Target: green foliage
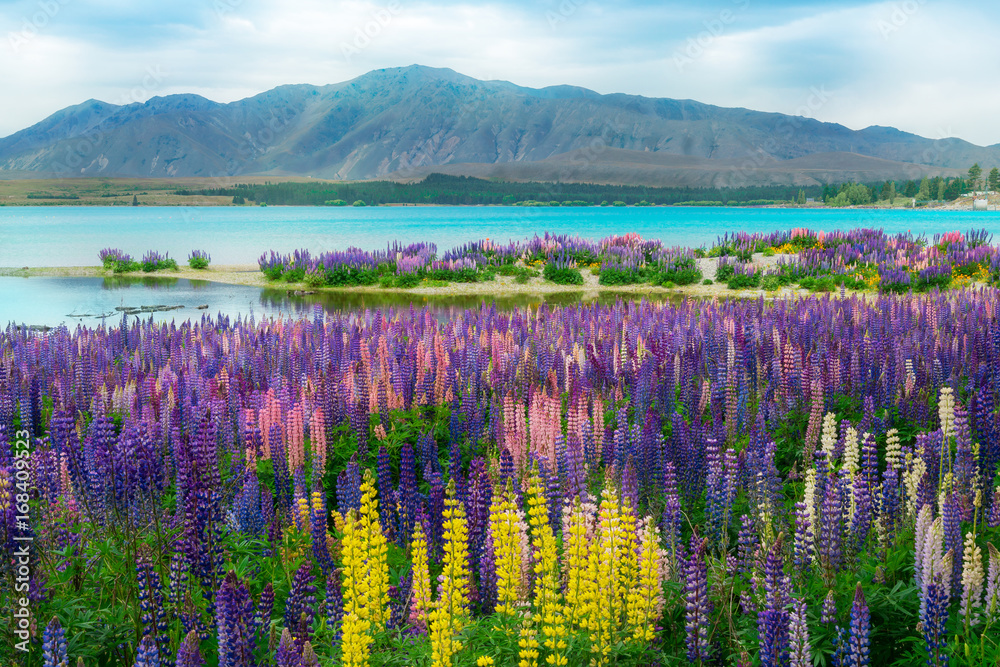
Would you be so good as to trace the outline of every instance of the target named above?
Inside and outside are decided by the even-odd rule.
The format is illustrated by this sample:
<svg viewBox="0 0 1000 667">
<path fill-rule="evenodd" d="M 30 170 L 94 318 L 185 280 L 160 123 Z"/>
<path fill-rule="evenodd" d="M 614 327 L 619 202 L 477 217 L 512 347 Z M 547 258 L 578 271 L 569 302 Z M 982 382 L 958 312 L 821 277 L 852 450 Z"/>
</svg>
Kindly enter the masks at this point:
<svg viewBox="0 0 1000 667">
<path fill-rule="evenodd" d="M 727 282 L 727 287 L 732 290 L 755 288 L 759 286 L 761 275 L 759 271 L 752 274 L 743 274 L 733 275 Z"/>
<path fill-rule="evenodd" d="M 358 199 L 353 202 L 352 206 L 357 207 L 363 207 L 367 205 L 365 201 L 363 200 Z"/>
<path fill-rule="evenodd" d="M 173 258 L 168 258 L 157 262 L 143 262 L 140 264 L 141 270 L 148 273 L 162 270 L 177 270 L 178 266 L 176 260 Z"/>
<path fill-rule="evenodd" d="M 110 263 L 105 265 L 105 268 L 110 268 L 114 273 L 119 274 L 133 272 L 140 270 L 141 266 L 137 261 L 133 260 L 129 261 L 113 260 Z"/>
<path fill-rule="evenodd" d="M 601 270 L 600 269 L 598 283 L 601 285 L 613 286 L 628 285 L 644 282 L 648 279 L 648 272 L 643 269 L 638 268 L 634 269 L 624 268 L 606 268 Z"/>
<path fill-rule="evenodd" d="M 797 189 L 791 186 L 771 186 L 728 188 L 698 188 L 686 187 L 666 188 L 578 183 L 560 183 L 554 188 L 552 183 L 529 182 L 504 182 L 461 176 L 430 174 L 422 182 L 402 183 L 390 181 L 360 181 L 337 183 L 293 182 L 241 184 L 227 187 L 173 190 L 173 194 L 184 196 L 239 196 L 262 204 L 339 206 L 359 201 L 372 205 L 391 203 L 540 206 L 563 205 L 578 206 L 607 204 L 613 206 L 642 205 L 667 205 L 679 202 L 703 201 L 722 202 L 764 202 L 787 201 L 796 197 Z M 805 189 L 809 196 L 820 197 L 821 188 L 812 186 Z"/>
<path fill-rule="evenodd" d="M 564 268 L 557 268 L 555 262 L 550 261 L 544 266 L 543 277 L 547 280 L 556 284 L 569 285 L 582 285 L 584 281 L 583 277 L 579 269 L 570 267 Z"/>
<path fill-rule="evenodd" d="M 200 270 L 207 269 L 210 263 L 210 259 L 203 257 L 190 257 L 188 260 L 189 267 L 193 269 Z"/>
<path fill-rule="evenodd" d="M 735 274 L 735 267 L 731 264 L 720 264 L 716 271 L 716 280 L 720 282 L 725 282 L 732 278 Z"/>
<path fill-rule="evenodd" d="M 839 207 L 863 205 L 871 203 L 872 195 L 868 187 L 859 183 L 852 183 L 843 185 L 839 193 L 834 197 L 826 201 L 827 205 L 833 207 Z"/>
<path fill-rule="evenodd" d="M 761 289 L 768 291 L 775 291 L 781 287 L 781 283 L 780 279 L 777 275 L 769 274 L 761 277 L 760 284 Z"/>
<path fill-rule="evenodd" d="M 704 279 L 702 282 L 703 285 L 708 286 L 713 284 L 713 281 L 710 279 Z"/>
</svg>

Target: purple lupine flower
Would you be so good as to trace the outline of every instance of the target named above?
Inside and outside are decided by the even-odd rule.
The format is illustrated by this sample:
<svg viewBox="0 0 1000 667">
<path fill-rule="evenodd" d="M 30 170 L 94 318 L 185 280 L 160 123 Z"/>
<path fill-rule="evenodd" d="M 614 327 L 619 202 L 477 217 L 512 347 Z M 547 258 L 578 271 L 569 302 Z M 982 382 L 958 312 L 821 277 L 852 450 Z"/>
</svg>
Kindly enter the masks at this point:
<svg viewBox="0 0 1000 667">
<path fill-rule="evenodd" d="M 176 658 L 176 667 L 203 667 L 204 660 L 200 651 L 200 640 L 196 632 L 190 631 L 186 636 L 179 646 Z"/>
<path fill-rule="evenodd" d="M 807 615 L 807 607 L 804 600 L 793 600 L 789 621 L 790 651 L 790 667 L 813 667 L 812 657 Z"/>
<path fill-rule="evenodd" d="M 338 641 L 341 633 L 340 627 L 343 611 L 343 598 L 341 586 L 341 579 L 342 573 L 338 570 L 334 570 L 328 575 L 325 597 L 325 610 L 327 626 L 332 632 L 334 638 L 334 642 Z"/>
<path fill-rule="evenodd" d="M 870 634 L 871 628 L 869 611 L 860 582 L 856 587 L 851 614 L 850 631 L 847 648 L 845 656 L 844 667 L 867 667 L 870 660 Z"/>
<path fill-rule="evenodd" d="M 411 540 L 418 510 L 418 503 L 414 452 L 412 446 L 408 443 L 403 443 L 400 454 L 400 479 L 397 500 L 399 507 L 399 530 L 397 534 L 397 543 L 402 547 L 408 546 Z"/>
<path fill-rule="evenodd" d="M 338 508 L 341 514 L 346 515 L 351 509 L 360 510 L 361 493 L 360 490 L 361 481 L 359 465 L 354 461 L 350 461 L 344 471 L 343 470 L 337 478 L 337 492 Z"/>
<path fill-rule="evenodd" d="M 285 628 L 282 633 L 275 656 L 275 661 L 276 667 L 301 667 L 301 659 L 299 651 L 288 629 L 289 628 Z"/>
<path fill-rule="evenodd" d="M 787 609 L 789 581 L 783 570 L 783 541 L 780 535 L 768 551 L 765 563 L 764 578 L 765 605 L 758 613 L 758 631 L 760 638 L 760 658 L 762 667 L 779 667 L 787 663 L 789 647 L 789 617 Z"/>
<path fill-rule="evenodd" d="M 327 520 L 326 499 L 322 487 L 318 487 L 314 491 L 310 505 L 310 524 L 311 540 L 314 556 L 322 572 L 326 574 L 333 569 L 334 565 L 328 549 L 327 540 Z"/>
<path fill-rule="evenodd" d="M 253 656 L 255 641 L 251 630 L 252 616 L 252 601 L 244 583 L 237 578 L 235 572 L 231 571 L 226 574 L 218 592 L 216 606 L 219 654 L 219 667 L 251 667 L 255 665 Z"/>
<path fill-rule="evenodd" d="M 151 561 L 152 555 L 148 548 L 141 548 L 136 558 L 137 592 L 140 608 L 140 618 L 143 627 L 142 632 L 155 643 L 160 654 L 161 662 L 169 662 L 169 639 L 167 635 L 167 622 L 161 583 L 159 575 L 155 570 Z"/>
<path fill-rule="evenodd" d="M 134 667 L 160 667 L 159 650 L 152 636 L 147 634 L 140 643 L 137 649 L 136 658 L 134 663 Z"/>
<path fill-rule="evenodd" d="M 388 539 L 394 539 L 394 524 L 392 517 L 394 489 L 390 464 L 389 455 L 384 445 L 381 445 L 378 450 L 377 461 L 377 484 L 380 501 L 378 506 L 380 522 Z"/>
<path fill-rule="evenodd" d="M 708 596 L 707 566 L 706 559 L 707 538 L 698 539 L 697 534 L 691 537 L 691 553 L 686 565 L 685 577 L 686 619 L 686 636 L 687 658 L 692 662 L 705 662 L 711 657 L 708 642 L 708 627 L 712 606 Z"/>
<path fill-rule="evenodd" d="M 306 642 L 312 638 L 316 588 L 308 559 L 296 570 L 292 583 L 291 590 L 285 604 L 284 622 L 287 629 L 291 629 L 292 635 L 300 651 Z"/>
<path fill-rule="evenodd" d="M 936 573 L 926 588 L 926 595 L 925 608 L 921 620 L 925 642 L 925 648 L 928 654 L 927 664 L 933 667 L 944 667 L 948 666 L 946 623 L 947 625 L 949 598 L 948 587 L 943 584 L 941 573 Z"/>
<path fill-rule="evenodd" d="M 837 612 L 833 591 L 831 588 L 827 594 L 822 605 L 821 612 L 821 623 L 826 624 L 832 623 L 836 620 Z"/>
<path fill-rule="evenodd" d="M 272 583 L 267 581 L 260 596 L 256 611 L 255 622 L 255 626 L 262 637 L 269 631 L 271 622 L 271 617 L 274 605 L 275 597 Z"/>
<path fill-rule="evenodd" d="M 53 617 L 45 629 L 43 636 L 43 667 L 68 667 L 68 662 L 67 647 L 64 630 L 56 617 Z"/>
</svg>

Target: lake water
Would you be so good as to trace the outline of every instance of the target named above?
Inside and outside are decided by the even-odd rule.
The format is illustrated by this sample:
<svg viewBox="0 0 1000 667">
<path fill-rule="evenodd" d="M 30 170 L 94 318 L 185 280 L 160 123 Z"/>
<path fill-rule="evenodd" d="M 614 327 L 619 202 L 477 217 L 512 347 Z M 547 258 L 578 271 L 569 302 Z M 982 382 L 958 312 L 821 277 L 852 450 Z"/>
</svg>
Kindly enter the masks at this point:
<svg viewBox="0 0 1000 667">
<path fill-rule="evenodd" d="M 544 231 L 573 234 L 589 238 L 632 232 L 673 245 L 696 246 L 712 243 L 720 234 L 733 231 L 762 232 L 801 227 L 827 231 L 863 227 L 928 234 L 976 226 L 1000 229 L 996 212 L 953 212 L 867 209 L 827 210 L 648 207 L 644 208 L 398 207 L 56 207 L 0 207 L 0 267 L 97 265 L 99 249 L 116 246 L 138 258 L 149 249 L 165 252 L 184 262 L 192 249 L 208 250 L 216 264 L 253 264 L 267 250 L 287 252 L 304 246 L 314 253 L 356 246 L 366 249 L 384 248 L 391 240 L 435 242 L 440 252 L 465 242 L 488 237 L 500 241 L 522 239 Z"/>
<path fill-rule="evenodd" d="M 979 227 L 1000 231 L 996 212 L 756 209 L 700 208 L 575 208 L 433 207 L 323 208 L 309 207 L 0 207 L 0 267 L 97 265 L 100 248 L 118 247 L 138 258 L 147 250 L 166 251 L 183 263 L 191 249 L 207 249 L 216 264 L 248 264 L 269 249 L 286 252 L 302 246 L 316 252 L 357 246 L 367 249 L 381 248 L 393 240 L 435 242 L 440 252 L 462 243 L 486 237 L 501 241 L 521 239 L 546 231 L 595 238 L 632 232 L 673 245 L 696 246 L 712 243 L 719 235 L 732 231 L 761 232 L 802 227 L 826 231 L 864 227 L 928 234 Z M 197 319 L 206 314 L 276 316 L 309 314 L 317 303 L 326 311 L 382 307 L 428 306 L 444 317 L 450 309 L 478 305 L 479 297 L 441 298 L 388 294 L 327 294 L 294 298 L 284 290 L 234 286 L 195 280 L 141 278 L 0 278 L 0 326 L 10 322 L 39 325 L 118 323 L 122 314 L 117 308 L 152 306 L 185 306 L 175 310 L 139 314 L 158 321 Z M 497 300 L 502 309 L 542 303 L 538 297 L 513 297 Z M 550 303 L 574 302 L 580 295 L 564 294 L 547 298 Z M 599 298 L 614 301 L 614 294 Z"/>
<path fill-rule="evenodd" d="M 483 300 L 478 296 L 425 296 L 391 292 L 329 292 L 312 295 L 294 296 L 285 289 L 267 289 L 177 278 L 148 277 L 70 278 L 36 277 L 29 278 L 0 277 L 0 329 L 8 323 L 32 326 L 118 325 L 126 308 L 132 317 L 161 322 L 199 320 L 204 316 L 254 317 L 309 317 L 317 305 L 325 312 L 353 311 L 371 309 L 427 308 L 439 318 L 448 318 L 457 309 L 477 307 Z M 581 302 L 582 292 L 565 292 L 545 296 L 523 295 L 503 297 L 492 300 L 499 309 L 510 309 L 543 304 L 558 305 Z M 598 293 L 596 300 L 603 303 L 612 303 L 621 296 L 614 293 Z M 658 299 L 670 298 L 659 294 Z"/>
</svg>

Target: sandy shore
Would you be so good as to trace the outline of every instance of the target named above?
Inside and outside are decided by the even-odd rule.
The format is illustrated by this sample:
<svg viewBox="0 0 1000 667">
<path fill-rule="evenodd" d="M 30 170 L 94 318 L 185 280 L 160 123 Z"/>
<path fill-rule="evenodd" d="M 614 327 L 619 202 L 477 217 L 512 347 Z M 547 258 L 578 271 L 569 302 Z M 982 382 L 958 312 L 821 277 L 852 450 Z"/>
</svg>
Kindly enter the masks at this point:
<svg viewBox="0 0 1000 667">
<path fill-rule="evenodd" d="M 280 290 L 299 291 L 398 294 L 411 294 L 415 296 L 480 296 L 485 297 L 524 296 L 542 296 L 561 293 L 582 293 L 585 300 L 601 294 L 619 293 L 631 297 L 654 296 L 665 297 L 673 295 L 699 298 L 764 296 L 768 298 L 808 294 L 807 290 L 785 288 L 771 292 L 760 290 L 730 290 L 724 283 L 700 284 L 670 288 L 644 284 L 625 286 L 603 286 L 598 283 L 598 277 L 585 268 L 581 272 L 585 281 L 583 285 L 559 285 L 534 277 L 524 284 L 517 284 L 512 277 L 498 276 L 493 281 L 473 283 L 450 283 L 445 286 L 419 286 L 412 288 L 382 288 L 375 286 L 336 288 L 332 287 L 313 288 L 300 283 L 275 282 L 267 280 L 256 264 L 212 266 L 204 270 L 196 270 L 185 266 L 176 270 L 148 273 L 138 272 L 118 275 L 133 277 L 181 278 Z M 0 277 L 113 277 L 117 275 L 98 266 L 85 267 L 0 267 Z M 715 258 L 698 259 L 704 279 L 714 279 L 718 262 Z M 775 265 L 781 256 L 765 257 L 759 253 L 753 256 L 755 266 L 764 268 Z"/>
</svg>

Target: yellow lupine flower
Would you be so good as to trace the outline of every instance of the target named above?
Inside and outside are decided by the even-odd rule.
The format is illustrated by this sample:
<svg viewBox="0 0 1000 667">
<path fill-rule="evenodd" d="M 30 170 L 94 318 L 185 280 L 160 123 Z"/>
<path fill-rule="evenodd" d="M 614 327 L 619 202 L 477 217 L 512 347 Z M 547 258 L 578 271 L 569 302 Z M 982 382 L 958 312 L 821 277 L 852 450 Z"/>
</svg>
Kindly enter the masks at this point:
<svg viewBox="0 0 1000 667">
<path fill-rule="evenodd" d="M 413 562 L 412 579 L 413 600 L 411 610 L 410 621 L 416 626 L 426 630 L 428 617 L 431 606 L 431 588 L 429 572 L 427 543 L 422 527 L 422 523 L 417 521 L 413 535 L 412 544 L 412 558 Z"/>
<path fill-rule="evenodd" d="M 490 510 L 490 529 L 493 540 L 497 582 L 497 596 L 496 613 L 511 619 L 516 615 L 521 584 L 522 543 L 518 510 L 512 498 L 513 493 L 508 484 L 508 488 L 494 497 Z"/>
<path fill-rule="evenodd" d="M 621 566 L 616 557 L 619 552 L 619 546 L 623 539 L 618 493 L 610 483 L 603 490 L 598 519 L 597 543 L 592 545 L 588 558 L 587 628 L 590 633 L 591 648 L 594 664 L 599 666 L 607 664 L 613 647 L 617 642 L 622 616 L 622 602 L 618 595 L 622 575 Z"/>
<path fill-rule="evenodd" d="M 535 584 L 534 599 L 535 613 L 539 616 L 542 643 L 549 653 L 545 663 L 555 665 L 567 665 L 565 651 L 567 647 L 564 611 L 561 599 L 561 580 L 557 555 L 556 542 L 549 519 L 547 501 L 543 493 L 541 481 L 536 467 L 532 472 L 530 479 L 527 499 L 529 520 L 533 540 Z"/>
<path fill-rule="evenodd" d="M 567 575 L 566 596 L 566 612 L 567 618 L 573 628 L 581 628 L 585 626 L 587 615 L 587 570 L 590 545 L 587 536 L 587 516 L 580 505 L 579 500 L 575 500 L 569 514 L 569 522 L 565 533 L 564 554 Z"/>
<path fill-rule="evenodd" d="M 374 634 L 384 631 L 388 615 L 388 576 L 387 545 L 379 522 L 374 479 L 370 471 L 366 471 L 364 481 L 361 487 L 362 495 L 361 509 L 349 512 L 344 523 L 342 546 L 342 569 L 343 573 L 344 617 L 342 628 L 343 664 L 347 667 L 363 667 L 367 665 Z"/>
<path fill-rule="evenodd" d="M 660 546 L 660 534 L 657 525 L 647 519 L 643 519 L 639 528 L 640 542 L 638 560 L 638 577 L 635 587 L 630 591 L 627 607 L 628 623 L 634 639 L 650 641 L 655 637 L 654 625 L 662 612 L 664 602 L 662 585 L 663 581 L 664 556 Z"/>
<path fill-rule="evenodd" d="M 463 647 L 455 637 L 465 625 L 468 612 L 466 605 L 469 582 L 469 570 L 467 521 L 462 503 L 456 497 L 454 480 L 448 486 L 443 519 L 444 558 L 438 600 L 430 616 L 430 634 L 433 667 L 451 667 L 453 655 Z"/>
</svg>

